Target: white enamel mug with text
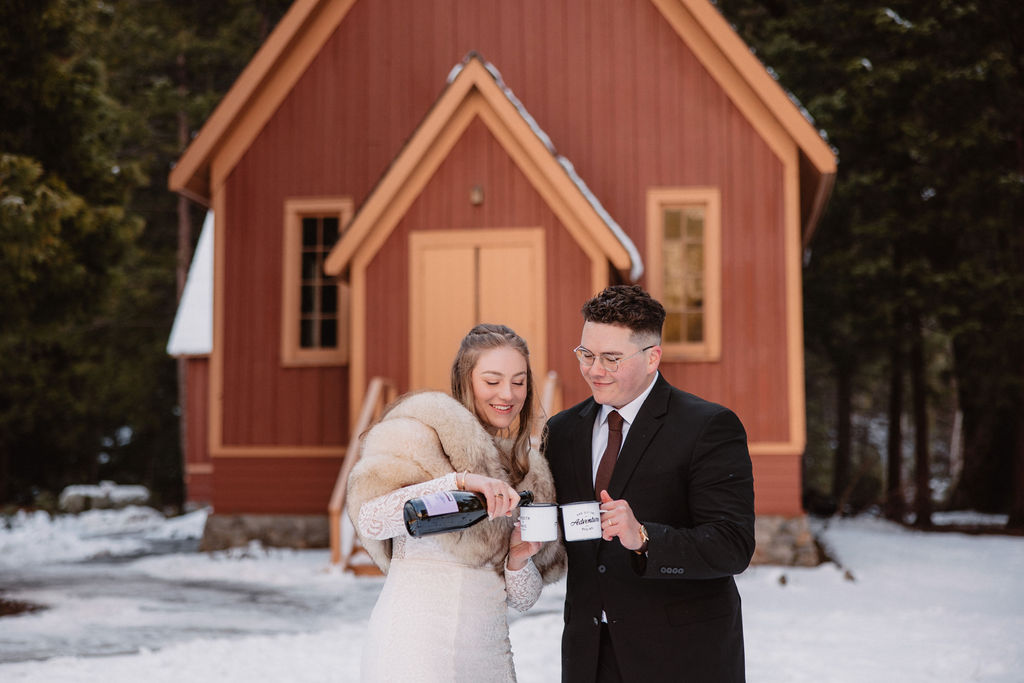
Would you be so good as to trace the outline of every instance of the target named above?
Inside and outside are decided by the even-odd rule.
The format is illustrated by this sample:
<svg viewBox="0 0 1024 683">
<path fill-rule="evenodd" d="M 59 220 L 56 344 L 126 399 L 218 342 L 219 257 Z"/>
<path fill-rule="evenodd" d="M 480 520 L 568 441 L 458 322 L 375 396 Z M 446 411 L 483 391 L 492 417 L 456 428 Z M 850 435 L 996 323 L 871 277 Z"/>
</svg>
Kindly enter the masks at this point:
<svg viewBox="0 0 1024 683">
<path fill-rule="evenodd" d="M 521 536 L 524 541 L 549 541 L 556 540 L 558 536 L 557 521 L 558 505 L 551 503 L 536 503 L 519 507 L 519 516 Z"/>
<path fill-rule="evenodd" d="M 600 504 L 595 501 L 584 501 L 576 503 L 561 505 L 565 541 L 574 541 L 596 539 L 602 537 L 601 525 Z"/>
</svg>

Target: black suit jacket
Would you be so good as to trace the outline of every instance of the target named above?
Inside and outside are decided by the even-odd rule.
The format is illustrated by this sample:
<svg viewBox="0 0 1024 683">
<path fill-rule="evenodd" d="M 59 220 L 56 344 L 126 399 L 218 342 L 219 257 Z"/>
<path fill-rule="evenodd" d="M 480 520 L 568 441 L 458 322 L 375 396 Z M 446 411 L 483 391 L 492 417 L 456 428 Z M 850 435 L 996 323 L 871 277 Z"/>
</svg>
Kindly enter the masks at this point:
<svg viewBox="0 0 1024 683">
<path fill-rule="evenodd" d="M 611 497 L 628 501 L 637 519 L 646 526 L 650 540 L 646 559 L 622 547 L 618 539 L 566 542 L 569 563 L 562 646 L 562 680 L 571 683 L 595 680 L 601 613 L 604 609 L 615 653 L 625 681 L 656 681 L 725 683 L 745 679 L 740 598 L 733 577 L 747 568 L 754 549 L 753 478 L 745 431 L 733 411 L 676 389 L 660 375 L 629 430 L 608 485 Z M 595 499 L 592 478 L 592 431 L 600 406 L 591 398 L 550 418 L 543 448 L 553 471 L 559 504 Z"/>
</svg>

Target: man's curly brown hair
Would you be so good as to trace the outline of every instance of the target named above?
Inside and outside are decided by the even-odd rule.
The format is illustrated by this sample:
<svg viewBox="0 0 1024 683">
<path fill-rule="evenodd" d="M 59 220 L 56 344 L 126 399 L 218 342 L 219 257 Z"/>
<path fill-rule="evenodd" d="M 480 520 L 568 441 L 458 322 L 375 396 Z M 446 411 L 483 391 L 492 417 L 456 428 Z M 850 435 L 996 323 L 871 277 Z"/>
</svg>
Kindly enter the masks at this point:
<svg viewBox="0 0 1024 683">
<path fill-rule="evenodd" d="M 638 285 L 615 285 L 607 288 L 586 302 L 581 311 L 586 322 L 624 326 L 632 331 L 633 335 L 651 335 L 660 341 L 663 324 L 666 314 L 663 306 Z"/>
</svg>

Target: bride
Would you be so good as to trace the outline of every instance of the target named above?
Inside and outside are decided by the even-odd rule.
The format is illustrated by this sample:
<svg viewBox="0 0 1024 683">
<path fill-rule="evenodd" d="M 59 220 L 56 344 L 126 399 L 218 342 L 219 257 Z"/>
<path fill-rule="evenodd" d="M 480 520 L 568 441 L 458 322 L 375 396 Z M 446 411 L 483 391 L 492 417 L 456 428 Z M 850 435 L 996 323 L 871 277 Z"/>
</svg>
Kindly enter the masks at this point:
<svg viewBox="0 0 1024 683">
<path fill-rule="evenodd" d="M 387 576 L 369 623 L 361 670 L 362 681 L 515 681 L 505 604 L 524 612 L 537 601 L 543 584 L 558 580 L 566 568 L 561 542 L 522 542 L 515 519 L 520 490 L 533 490 L 535 502 L 555 502 L 555 491 L 547 462 L 529 446 L 534 390 L 526 341 L 503 325 L 478 325 L 464 337 L 452 366 L 452 397 L 440 392 L 413 393 L 398 400 L 363 438 L 361 456 L 350 475 L 347 507 L 363 546 Z M 405 500 L 452 489 L 480 492 L 486 497 L 489 519 L 462 531 L 412 538 L 405 531 L 402 512 Z"/>
</svg>

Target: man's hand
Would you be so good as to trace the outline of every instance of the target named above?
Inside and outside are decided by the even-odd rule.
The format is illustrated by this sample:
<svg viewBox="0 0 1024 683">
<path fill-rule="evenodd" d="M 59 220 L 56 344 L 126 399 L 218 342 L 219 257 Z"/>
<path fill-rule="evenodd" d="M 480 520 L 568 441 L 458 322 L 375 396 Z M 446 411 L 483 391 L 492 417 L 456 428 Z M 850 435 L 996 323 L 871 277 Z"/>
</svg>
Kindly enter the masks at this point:
<svg viewBox="0 0 1024 683">
<path fill-rule="evenodd" d="M 600 493 L 601 503 L 601 519 L 602 535 L 605 541 L 609 541 L 617 537 L 624 548 L 635 551 L 642 546 L 643 540 L 640 534 L 640 526 L 627 500 L 613 500 L 605 489 Z"/>
</svg>

